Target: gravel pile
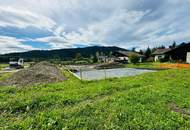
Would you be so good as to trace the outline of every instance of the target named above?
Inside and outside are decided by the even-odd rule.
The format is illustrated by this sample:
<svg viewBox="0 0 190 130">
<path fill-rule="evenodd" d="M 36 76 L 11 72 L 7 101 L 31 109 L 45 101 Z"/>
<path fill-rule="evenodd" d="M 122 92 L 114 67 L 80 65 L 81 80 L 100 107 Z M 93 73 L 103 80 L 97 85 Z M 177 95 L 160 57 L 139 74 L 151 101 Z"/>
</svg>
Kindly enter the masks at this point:
<svg viewBox="0 0 190 130">
<path fill-rule="evenodd" d="M 44 84 L 48 83 L 61 82 L 65 80 L 66 80 L 66 78 L 63 74 L 60 69 L 53 65 L 47 62 L 41 62 L 27 69 L 22 70 L 13 74 L 11 77 L 4 81 L 0 83 L 0 85 L 11 86 L 26 86 L 33 85 Z"/>
</svg>

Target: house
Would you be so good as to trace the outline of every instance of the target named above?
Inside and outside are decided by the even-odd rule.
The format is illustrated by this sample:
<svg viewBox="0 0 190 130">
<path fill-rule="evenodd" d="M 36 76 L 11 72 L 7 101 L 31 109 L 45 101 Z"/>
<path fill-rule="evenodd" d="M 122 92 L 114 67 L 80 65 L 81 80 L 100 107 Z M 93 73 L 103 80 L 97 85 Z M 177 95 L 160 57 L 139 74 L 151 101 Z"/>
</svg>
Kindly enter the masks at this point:
<svg viewBox="0 0 190 130">
<path fill-rule="evenodd" d="M 176 61 L 181 62 L 185 62 L 189 63 L 189 57 L 190 53 L 189 55 L 190 51 L 190 43 L 182 43 L 182 44 L 171 50 L 166 53 L 166 54 L 170 56 L 170 59 Z"/>
<path fill-rule="evenodd" d="M 115 62 L 130 63 L 130 55 L 134 55 L 133 54 L 138 56 L 139 58 L 139 63 L 141 63 L 143 59 L 144 56 L 139 54 L 139 53 L 131 51 L 116 51 L 115 53 L 114 51 L 112 55 L 115 57 L 115 61 L 114 59 Z"/>
<path fill-rule="evenodd" d="M 167 49 L 158 49 L 152 53 L 152 56 L 154 56 L 154 61 L 156 62 L 166 58 L 167 56 L 168 58 L 167 52 L 171 51 L 171 49 L 169 48 L 165 48 Z"/>
<path fill-rule="evenodd" d="M 161 61 L 159 60 L 165 59 L 169 61 L 169 60 L 172 61 L 183 62 L 190 63 L 190 43 L 182 43 L 182 44 L 176 47 L 177 48 L 169 49 L 171 48 L 163 49 L 157 49 L 152 55 L 154 56 L 154 60 L 157 61 Z"/>
<path fill-rule="evenodd" d="M 98 62 L 104 62 L 105 63 L 110 62 L 114 62 L 114 57 L 102 56 L 98 56 Z"/>
</svg>

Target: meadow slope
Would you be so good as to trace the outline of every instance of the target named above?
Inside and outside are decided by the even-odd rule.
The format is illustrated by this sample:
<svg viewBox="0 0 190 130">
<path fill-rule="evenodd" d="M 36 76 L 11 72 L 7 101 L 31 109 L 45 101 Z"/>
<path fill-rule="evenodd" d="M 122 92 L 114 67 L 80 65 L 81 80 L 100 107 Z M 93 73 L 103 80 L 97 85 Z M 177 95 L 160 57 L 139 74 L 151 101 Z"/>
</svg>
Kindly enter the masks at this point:
<svg viewBox="0 0 190 130">
<path fill-rule="evenodd" d="M 172 70 L 167 70 L 145 74 L 139 76 L 98 81 L 82 82 L 65 72 L 69 80 L 62 83 L 44 85 L 29 87 L 0 87 L 0 129 L 50 129 L 48 130 L 57 129 L 72 129 L 70 130 L 79 129 L 95 129 L 99 130 L 104 129 L 131 129 L 135 130 L 142 129 L 150 130 L 157 129 L 164 129 L 168 130 L 173 129 L 190 129 L 190 70 L 184 69 L 174 69 Z"/>
</svg>

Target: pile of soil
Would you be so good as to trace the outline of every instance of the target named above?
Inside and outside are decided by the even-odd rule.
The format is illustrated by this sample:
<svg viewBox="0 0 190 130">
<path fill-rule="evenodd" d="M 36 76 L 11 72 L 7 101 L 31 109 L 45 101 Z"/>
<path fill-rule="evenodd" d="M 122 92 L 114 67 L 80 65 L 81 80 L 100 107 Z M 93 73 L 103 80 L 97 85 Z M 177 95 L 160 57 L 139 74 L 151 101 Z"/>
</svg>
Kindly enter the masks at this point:
<svg viewBox="0 0 190 130">
<path fill-rule="evenodd" d="M 24 86 L 33 85 L 49 83 L 60 82 L 66 80 L 66 78 L 63 74 L 60 69 L 59 69 L 55 66 L 47 62 L 41 62 L 27 69 L 21 70 L 15 73 L 9 78 L 1 83 L 0 84 L 0 85 L 13 86 Z"/>
</svg>

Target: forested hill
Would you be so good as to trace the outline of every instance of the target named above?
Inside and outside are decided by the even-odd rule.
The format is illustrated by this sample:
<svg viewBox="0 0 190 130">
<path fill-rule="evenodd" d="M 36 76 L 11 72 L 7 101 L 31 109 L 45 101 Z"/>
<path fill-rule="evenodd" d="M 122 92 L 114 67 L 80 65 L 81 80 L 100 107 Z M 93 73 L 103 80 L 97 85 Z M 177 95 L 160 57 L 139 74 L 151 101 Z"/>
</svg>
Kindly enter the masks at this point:
<svg viewBox="0 0 190 130">
<path fill-rule="evenodd" d="M 85 58 L 90 58 L 91 56 L 95 56 L 97 53 L 102 54 L 109 55 L 110 53 L 111 52 L 123 50 L 126 50 L 121 48 L 113 46 L 109 47 L 97 46 L 92 46 L 94 47 L 78 48 L 63 49 L 57 50 L 38 50 L 26 52 L 18 53 L 12 53 L 8 54 L 0 55 L 0 62 L 8 62 L 10 58 L 24 58 L 26 62 L 27 61 L 35 61 L 55 59 L 64 60 L 71 60 L 75 59 L 77 55 L 78 55 Z"/>
</svg>

